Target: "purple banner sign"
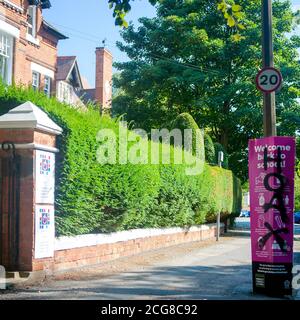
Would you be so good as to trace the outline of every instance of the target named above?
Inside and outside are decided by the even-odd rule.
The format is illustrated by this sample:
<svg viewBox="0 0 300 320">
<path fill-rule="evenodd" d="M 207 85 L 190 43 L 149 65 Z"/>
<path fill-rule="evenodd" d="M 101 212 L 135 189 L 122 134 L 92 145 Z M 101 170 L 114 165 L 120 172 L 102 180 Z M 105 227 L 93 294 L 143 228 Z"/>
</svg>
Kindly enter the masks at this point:
<svg viewBox="0 0 300 320">
<path fill-rule="evenodd" d="M 249 143 L 249 167 L 250 189 L 251 225 L 251 239 L 253 270 L 253 283 L 254 291 L 264 293 L 278 295 L 291 294 L 292 290 L 291 285 L 292 277 L 293 255 L 294 217 L 294 189 L 295 155 L 295 139 L 288 137 L 272 137 L 263 139 L 251 140 Z"/>
</svg>

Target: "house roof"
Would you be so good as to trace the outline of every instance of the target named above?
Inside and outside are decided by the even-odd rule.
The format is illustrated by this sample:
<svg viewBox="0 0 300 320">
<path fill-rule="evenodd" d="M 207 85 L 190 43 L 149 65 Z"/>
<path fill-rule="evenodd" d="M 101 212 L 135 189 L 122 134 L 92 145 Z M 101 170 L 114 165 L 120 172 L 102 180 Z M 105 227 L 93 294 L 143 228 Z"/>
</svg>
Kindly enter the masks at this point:
<svg viewBox="0 0 300 320">
<path fill-rule="evenodd" d="M 96 100 L 96 89 L 84 89 L 80 91 L 81 100 L 86 104 L 95 102 Z"/>
<path fill-rule="evenodd" d="M 77 83 L 77 86 L 82 88 L 83 87 L 81 78 L 77 62 L 77 60 L 76 56 L 61 56 L 57 58 L 57 67 L 56 80 L 59 81 L 69 81 L 73 73 L 75 75 Z"/>
<path fill-rule="evenodd" d="M 67 79 L 76 60 L 76 56 L 61 56 L 57 58 L 57 72 L 56 79 L 59 80 L 67 80 Z"/>
<path fill-rule="evenodd" d="M 63 34 L 57 29 L 47 22 L 48 21 L 43 20 L 43 27 L 50 33 L 58 38 L 58 39 L 63 40 L 68 39 L 68 37 Z"/>
<path fill-rule="evenodd" d="M 37 5 L 41 4 L 42 9 L 47 9 L 51 8 L 51 4 L 50 0 L 30 0 L 28 1 L 30 5 Z"/>
</svg>

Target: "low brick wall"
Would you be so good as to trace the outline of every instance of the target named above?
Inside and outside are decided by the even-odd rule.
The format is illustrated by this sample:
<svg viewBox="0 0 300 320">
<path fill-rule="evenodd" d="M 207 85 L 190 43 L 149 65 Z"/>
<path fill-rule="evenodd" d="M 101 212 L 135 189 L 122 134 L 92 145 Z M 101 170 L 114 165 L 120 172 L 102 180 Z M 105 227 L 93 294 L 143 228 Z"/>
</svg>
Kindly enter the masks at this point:
<svg viewBox="0 0 300 320">
<path fill-rule="evenodd" d="M 79 267 L 94 265 L 104 262 L 110 261 L 122 257 L 126 257 L 138 254 L 150 250 L 168 247 L 189 242 L 202 241 L 212 239 L 216 237 L 216 225 L 204 225 L 197 227 L 193 227 L 189 229 L 174 228 L 170 229 L 157 229 L 135 230 L 115 233 L 107 235 L 102 234 L 98 235 L 87 235 L 75 237 L 64 237 L 56 239 L 56 249 L 53 263 L 50 268 L 54 271 L 66 270 Z M 224 233 L 224 225 L 221 225 L 221 232 Z"/>
</svg>

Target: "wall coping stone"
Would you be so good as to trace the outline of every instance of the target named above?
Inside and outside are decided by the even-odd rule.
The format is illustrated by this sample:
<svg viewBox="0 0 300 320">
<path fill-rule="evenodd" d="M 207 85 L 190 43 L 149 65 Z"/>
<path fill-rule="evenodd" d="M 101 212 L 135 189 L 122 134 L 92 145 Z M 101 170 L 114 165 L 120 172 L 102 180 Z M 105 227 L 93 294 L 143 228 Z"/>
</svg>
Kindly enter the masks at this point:
<svg viewBox="0 0 300 320">
<path fill-rule="evenodd" d="M 55 243 L 55 251 L 67 250 L 72 249 L 107 244 L 111 244 L 119 242 L 124 242 L 137 239 L 159 236 L 164 235 L 169 235 L 179 233 L 185 233 L 198 232 L 208 230 L 217 225 L 213 224 L 207 224 L 205 225 L 197 226 L 193 226 L 189 228 L 178 228 L 156 229 L 137 229 L 126 231 L 117 232 L 108 234 L 92 234 L 82 235 L 70 237 L 62 237 L 56 238 Z M 224 227 L 224 224 L 221 224 L 221 227 Z"/>
<path fill-rule="evenodd" d="M 13 109 L 8 112 L 0 117 L 0 129 L 36 129 L 40 131 L 56 135 L 62 134 L 62 129 L 55 123 L 51 120 L 47 114 L 38 107 L 29 101 Z"/>
</svg>

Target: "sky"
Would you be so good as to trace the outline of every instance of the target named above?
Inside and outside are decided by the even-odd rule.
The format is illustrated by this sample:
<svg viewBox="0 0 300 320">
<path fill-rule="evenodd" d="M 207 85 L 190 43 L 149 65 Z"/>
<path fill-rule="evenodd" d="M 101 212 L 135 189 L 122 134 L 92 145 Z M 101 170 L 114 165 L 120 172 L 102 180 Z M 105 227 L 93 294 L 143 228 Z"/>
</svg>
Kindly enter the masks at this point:
<svg viewBox="0 0 300 320">
<path fill-rule="evenodd" d="M 122 40 L 120 33 L 121 28 L 115 25 L 113 16 L 113 11 L 109 9 L 108 0 L 51 0 L 52 8 L 44 10 L 43 14 L 46 21 L 50 23 L 70 38 L 59 42 L 58 53 L 60 56 L 65 55 L 77 56 L 81 75 L 87 79 L 92 88 L 95 82 L 95 48 L 101 46 L 104 39 L 108 39 L 106 47 L 111 51 L 114 57 L 114 61 L 127 61 L 127 56 L 118 49 L 115 44 L 117 40 Z M 127 22 L 132 21 L 137 24 L 140 17 L 144 16 L 151 17 L 155 16 L 155 8 L 149 4 L 148 0 L 136 0 L 132 2 L 132 9 L 126 18 Z"/>
<path fill-rule="evenodd" d="M 114 61 L 126 61 L 127 57 L 124 53 L 120 52 L 115 43 L 122 40 L 120 33 L 121 28 L 114 24 L 113 12 L 109 9 L 107 0 L 51 0 L 52 8 L 44 10 L 43 14 L 45 19 L 63 33 L 69 37 L 69 39 L 60 41 L 58 51 L 59 56 L 66 55 L 77 56 L 80 70 L 82 77 L 86 78 L 91 87 L 94 87 L 95 81 L 95 48 L 102 45 L 102 40 L 107 39 L 107 47 L 112 53 L 114 57 Z M 155 16 L 155 8 L 149 4 L 148 0 L 133 0 L 131 12 L 127 15 L 126 20 L 131 21 L 136 25 L 140 17 L 151 17 Z M 295 9 L 300 9 L 300 0 L 293 0 L 292 2 Z"/>
</svg>

